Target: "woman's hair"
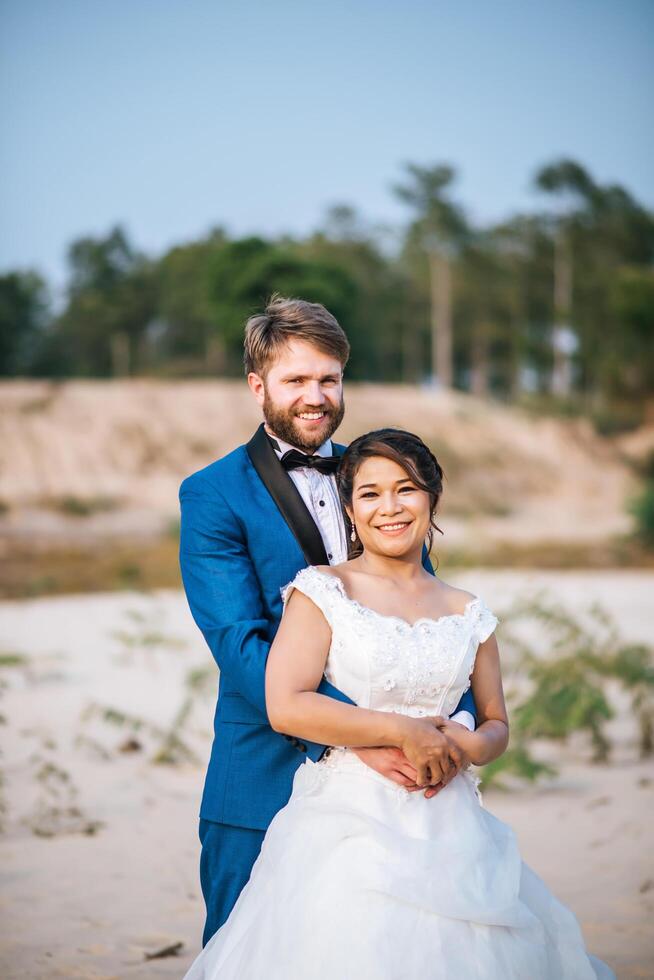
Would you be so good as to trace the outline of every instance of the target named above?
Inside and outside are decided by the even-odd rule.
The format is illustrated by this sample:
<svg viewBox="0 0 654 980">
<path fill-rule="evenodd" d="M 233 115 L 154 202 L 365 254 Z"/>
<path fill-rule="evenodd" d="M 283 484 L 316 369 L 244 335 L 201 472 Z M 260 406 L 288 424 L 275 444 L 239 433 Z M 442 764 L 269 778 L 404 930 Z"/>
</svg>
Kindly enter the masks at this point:
<svg viewBox="0 0 654 980">
<path fill-rule="evenodd" d="M 244 341 L 244 363 L 246 375 L 253 371 L 264 378 L 283 346 L 295 339 L 307 342 L 323 352 L 336 358 L 344 368 L 349 356 L 350 345 L 344 332 L 333 315 L 321 304 L 290 298 L 285 298 L 273 293 L 263 313 L 251 316 L 246 323 Z"/>
<path fill-rule="evenodd" d="M 354 440 L 346 450 L 341 460 L 337 474 L 337 482 L 342 505 L 351 509 L 355 476 L 365 460 L 374 457 L 385 457 L 401 466 L 417 487 L 428 493 L 430 500 L 430 529 L 428 537 L 428 550 L 432 546 L 434 531 L 442 532 L 434 520 L 443 487 L 443 470 L 433 453 L 417 435 L 400 429 L 386 428 L 367 433 Z M 357 534 L 355 542 L 348 541 L 349 559 L 362 554 L 363 548 Z M 351 521 L 345 512 L 346 527 L 349 535 L 352 529 Z"/>
</svg>

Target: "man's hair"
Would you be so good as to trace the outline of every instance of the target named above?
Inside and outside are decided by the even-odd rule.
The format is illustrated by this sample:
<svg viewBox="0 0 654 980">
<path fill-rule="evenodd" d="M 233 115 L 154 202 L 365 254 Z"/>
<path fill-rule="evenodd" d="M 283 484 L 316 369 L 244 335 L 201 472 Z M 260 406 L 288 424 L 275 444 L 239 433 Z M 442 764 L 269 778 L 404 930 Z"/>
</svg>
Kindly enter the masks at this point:
<svg viewBox="0 0 654 980">
<path fill-rule="evenodd" d="M 294 298 L 286 298 L 274 293 L 269 300 L 263 313 L 252 316 L 246 321 L 244 343 L 244 362 L 246 375 L 252 372 L 264 377 L 281 350 L 290 341 L 296 339 L 311 344 L 323 352 L 336 357 L 344 368 L 349 356 L 350 347 L 347 337 L 335 318 L 323 305 Z"/>
</svg>

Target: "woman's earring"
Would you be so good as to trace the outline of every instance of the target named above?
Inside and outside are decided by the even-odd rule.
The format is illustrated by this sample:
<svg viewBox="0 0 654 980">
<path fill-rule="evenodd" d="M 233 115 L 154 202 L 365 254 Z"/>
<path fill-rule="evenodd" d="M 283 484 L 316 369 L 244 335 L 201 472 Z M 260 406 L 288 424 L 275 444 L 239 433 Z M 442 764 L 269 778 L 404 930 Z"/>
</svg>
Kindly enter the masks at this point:
<svg viewBox="0 0 654 980">
<path fill-rule="evenodd" d="M 357 537 L 355 524 L 352 525 L 352 530 L 350 536 L 350 538 L 353 543 L 355 542 Z"/>
</svg>

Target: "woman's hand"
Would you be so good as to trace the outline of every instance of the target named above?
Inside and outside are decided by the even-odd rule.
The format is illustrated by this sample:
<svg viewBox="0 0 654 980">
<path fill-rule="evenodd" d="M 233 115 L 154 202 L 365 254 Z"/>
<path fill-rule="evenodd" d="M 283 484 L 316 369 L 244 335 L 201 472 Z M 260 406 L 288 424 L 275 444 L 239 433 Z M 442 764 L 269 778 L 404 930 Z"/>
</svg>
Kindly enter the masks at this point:
<svg viewBox="0 0 654 980">
<path fill-rule="evenodd" d="M 475 732 L 471 732 L 466 726 L 445 717 L 433 717 L 432 720 L 439 730 L 458 746 L 462 753 L 464 758 L 462 768 L 467 768 L 474 760 L 475 756 L 479 750 L 479 739 Z"/>
<path fill-rule="evenodd" d="M 482 766 L 495 759 L 505 751 L 508 740 L 508 723 L 500 718 L 490 719 L 485 720 L 474 733 L 450 719 L 433 719 L 440 731 L 456 744 L 465 755 L 467 764 L 471 763 L 476 766 Z"/>
<path fill-rule="evenodd" d="M 404 716 L 402 723 L 402 733 L 400 747 L 417 773 L 416 781 L 419 787 L 444 785 L 455 776 L 465 762 L 462 750 L 438 727 L 446 720 L 440 717 L 417 719 Z"/>
</svg>

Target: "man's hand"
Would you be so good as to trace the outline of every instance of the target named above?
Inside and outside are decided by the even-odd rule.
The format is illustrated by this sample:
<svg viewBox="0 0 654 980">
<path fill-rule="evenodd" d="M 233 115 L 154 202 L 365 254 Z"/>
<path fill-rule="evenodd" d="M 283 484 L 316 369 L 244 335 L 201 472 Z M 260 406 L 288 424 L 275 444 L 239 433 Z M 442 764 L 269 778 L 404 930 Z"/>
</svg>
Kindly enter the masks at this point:
<svg viewBox="0 0 654 980">
<path fill-rule="evenodd" d="M 363 763 L 378 773 L 405 788 L 411 790 L 419 789 L 416 782 L 417 773 L 414 767 L 409 763 L 404 754 L 399 748 L 389 747 L 374 747 L 372 748 L 353 748 L 352 750 Z"/>
</svg>

